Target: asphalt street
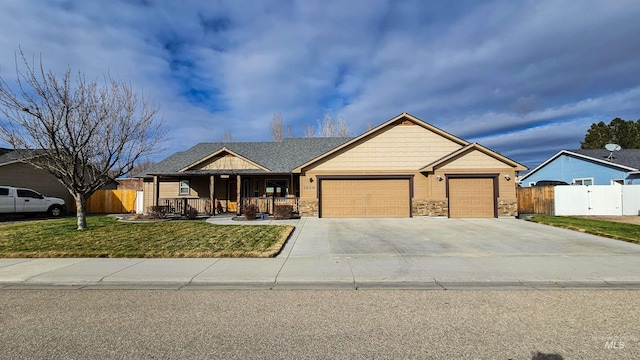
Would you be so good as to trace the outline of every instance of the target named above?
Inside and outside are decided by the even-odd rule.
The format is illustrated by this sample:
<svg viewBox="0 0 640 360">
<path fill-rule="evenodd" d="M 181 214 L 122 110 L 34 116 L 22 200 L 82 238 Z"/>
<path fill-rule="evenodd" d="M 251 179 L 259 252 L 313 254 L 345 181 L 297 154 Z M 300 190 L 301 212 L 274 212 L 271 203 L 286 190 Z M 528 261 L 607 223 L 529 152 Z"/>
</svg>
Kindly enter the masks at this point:
<svg viewBox="0 0 640 360">
<path fill-rule="evenodd" d="M 361 359 L 640 359 L 640 290 L 460 291 L 406 290 L 219 290 L 215 291 L 123 290 L 1 290 L 0 295 L 0 359 L 11 359 Z"/>
</svg>

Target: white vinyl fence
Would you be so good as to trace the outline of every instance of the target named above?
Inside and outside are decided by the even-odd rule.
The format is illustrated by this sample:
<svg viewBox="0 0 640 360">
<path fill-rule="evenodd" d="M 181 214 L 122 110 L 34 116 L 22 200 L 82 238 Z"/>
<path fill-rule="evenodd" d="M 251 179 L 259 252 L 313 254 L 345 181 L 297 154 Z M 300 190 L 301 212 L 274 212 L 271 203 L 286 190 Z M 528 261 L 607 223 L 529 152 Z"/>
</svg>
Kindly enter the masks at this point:
<svg viewBox="0 0 640 360">
<path fill-rule="evenodd" d="M 555 215 L 640 215 L 640 185 L 623 185 L 615 184 L 613 185 L 597 185 L 585 186 L 581 185 L 563 186 L 557 186 L 554 188 L 555 196 Z"/>
<path fill-rule="evenodd" d="M 137 191 L 136 194 L 136 213 L 139 214 L 143 214 L 144 212 L 144 204 L 143 199 L 144 201 L 144 195 L 143 191 Z"/>
</svg>

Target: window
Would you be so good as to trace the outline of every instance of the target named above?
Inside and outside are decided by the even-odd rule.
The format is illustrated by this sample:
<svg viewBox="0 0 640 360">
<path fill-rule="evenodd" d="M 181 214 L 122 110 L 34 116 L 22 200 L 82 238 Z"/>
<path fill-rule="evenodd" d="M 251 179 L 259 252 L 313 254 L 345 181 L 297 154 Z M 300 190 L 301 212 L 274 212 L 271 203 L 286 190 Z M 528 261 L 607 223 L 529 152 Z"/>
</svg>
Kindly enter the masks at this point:
<svg viewBox="0 0 640 360">
<path fill-rule="evenodd" d="M 9 194 L 9 189 L 7 188 L 0 188 L 0 196 L 8 196 Z"/>
<path fill-rule="evenodd" d="M 573 179 L 573 181 L 572 183 L 576 185 L 593 185 L 593 178 L 576 178 L 578 179 Z"/>
<path fill-rule="evenodd" d="M 283 197 L 288 194 L 288 180 L 266 180 L 266 196 Z"/>
<path fill-rule="evenodd" d="M 617 184 L 624 185 L 624 179 L 612 179 L 611 182 L 612 185 Z"/>
<path fill-rule="evenodd" d="M 17 189 L 17 196 L 19 197 L 34 198 L 38 199 L 43 197 L 42 196 L 34 191 L 23 189 Z"/>
<path fill-rule="evenodd" d="M 189 195 L 190 193 L 190 181 L 188 180 L 180 180 L 179 185 L 179 195 Z"/>
</svg>

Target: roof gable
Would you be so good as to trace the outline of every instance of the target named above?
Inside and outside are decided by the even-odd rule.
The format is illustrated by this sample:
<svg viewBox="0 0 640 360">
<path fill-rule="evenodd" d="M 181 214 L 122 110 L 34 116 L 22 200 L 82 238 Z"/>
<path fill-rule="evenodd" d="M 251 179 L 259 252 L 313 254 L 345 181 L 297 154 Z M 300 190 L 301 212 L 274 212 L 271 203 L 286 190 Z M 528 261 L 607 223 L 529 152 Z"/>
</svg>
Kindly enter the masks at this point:
<svg viewBox="0 0 640 360">
<path fill-rule="evenodd" d="M 327 166 L 333 157 L 343 157 L 344 164 L 331 164 L 331 166 L 343 167 L 348 165 L 351 170 L 359 165 L 365 166 L 369 169 L 375 168 L 377 162 L 383 163 L 386 169 L 401 169 L 419 168 L 427 160 L 423 159 L 421 163 L 413 163 L 417 157 L 396 155 L 390 154 L 388 150 L 393 150 L 392 146 L 397 146 L 400 151 L 412 155 L 418 152 L 423 157 L 436 159 L 469 143 L 464 140 L 454 136 L 407 113 L 403 113 L 395 117 L 330 151 L 320 155 L 296 168 L 294 172 L 300 172 L 305 168 L 321 166 Z M 382 142 L 373 144 L 381 138 L 385 138 Z M 425 148 L 425 144 L 432 145 Z M 350 152 L 349 156 L 344 154 Z"/>
<path fill-rule="evenodd" d="M 242 170 L 257 169 L 265 171 L 269 170 L 250 160 L 243 157 L 224 147 L 202 159 L 179 170 L 180 172 L 190 170 Z"/>
<path fill-rule="evenodd" d="M 612 161 L 606 160 L 610 154 L 610 152 L 604 149 L 581 149 L 577 150 L 562 150 L 557 153 L 539 165 L 520 179 L 522 181 L 544 168 L 549 164 L 563 155 L 574 157 L 579 159 L 586 160 L 599 165 L 616 168 L 626 171 L 636 171 L 640 169 L 640 149 L 624 149 L 613 153 Z"/>
<path fill-rule="evenodd" d="M 492 167 L 496 167 L 496 165 L 506 165 L 513 168 L 517 171 L 527 170 L 527 168 L 523 165 L 508 158 L 477 143 L 471 143 L 421 168 L 420 171 L 425 172 L 431 172 L 438 168 L 440 168 L 448 166 L 455 162 L 458 162 L 464 158 L 468 163 L 463 166 L 467 168 L 472 167 L 481 168 Z"/>
</svg>

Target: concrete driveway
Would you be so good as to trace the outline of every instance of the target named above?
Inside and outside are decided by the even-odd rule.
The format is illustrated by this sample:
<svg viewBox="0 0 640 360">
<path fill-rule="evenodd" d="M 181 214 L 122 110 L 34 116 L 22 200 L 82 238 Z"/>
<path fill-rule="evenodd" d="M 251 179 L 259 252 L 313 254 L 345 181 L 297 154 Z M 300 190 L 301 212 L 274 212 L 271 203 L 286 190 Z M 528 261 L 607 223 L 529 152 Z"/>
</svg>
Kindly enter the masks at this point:
<svg viewBox="0 0 640 360">
<path fill-rule="evenodd" d="M 600 255 L 604 256 L 633 254 L 640 255 L 640 246 L 637 245 L 515 219 L 469 219 L 411 218 L 409 219 L 307 219 L 298 226 L 299 232 L 287 256 L 316 256 L 321 255 L 358 257 L 369 256 L 463 256 L 520 255 L 524 256 L 541 255 Z"/>
<path fill-rule="evenodd" d="M 276 283 L 287 286 L 301 282 L 333 283 L 348 280 L 345 285 L 350 286 L 354 283 L 357 288 L 378 287 L 427 287 L 462 288 L 500 285 L 507 287 L 535 287 L 562 284 L 571 287 L 610 286 L 614 284 L 640 284 L 640 246 L 620 241 L 514 219 L 446 219 L 417 217 L 408 219 L 304 219 L 299 222 L 293 237 L 278 258 L 287 259 L 277 277 Z"/>
</svg>

